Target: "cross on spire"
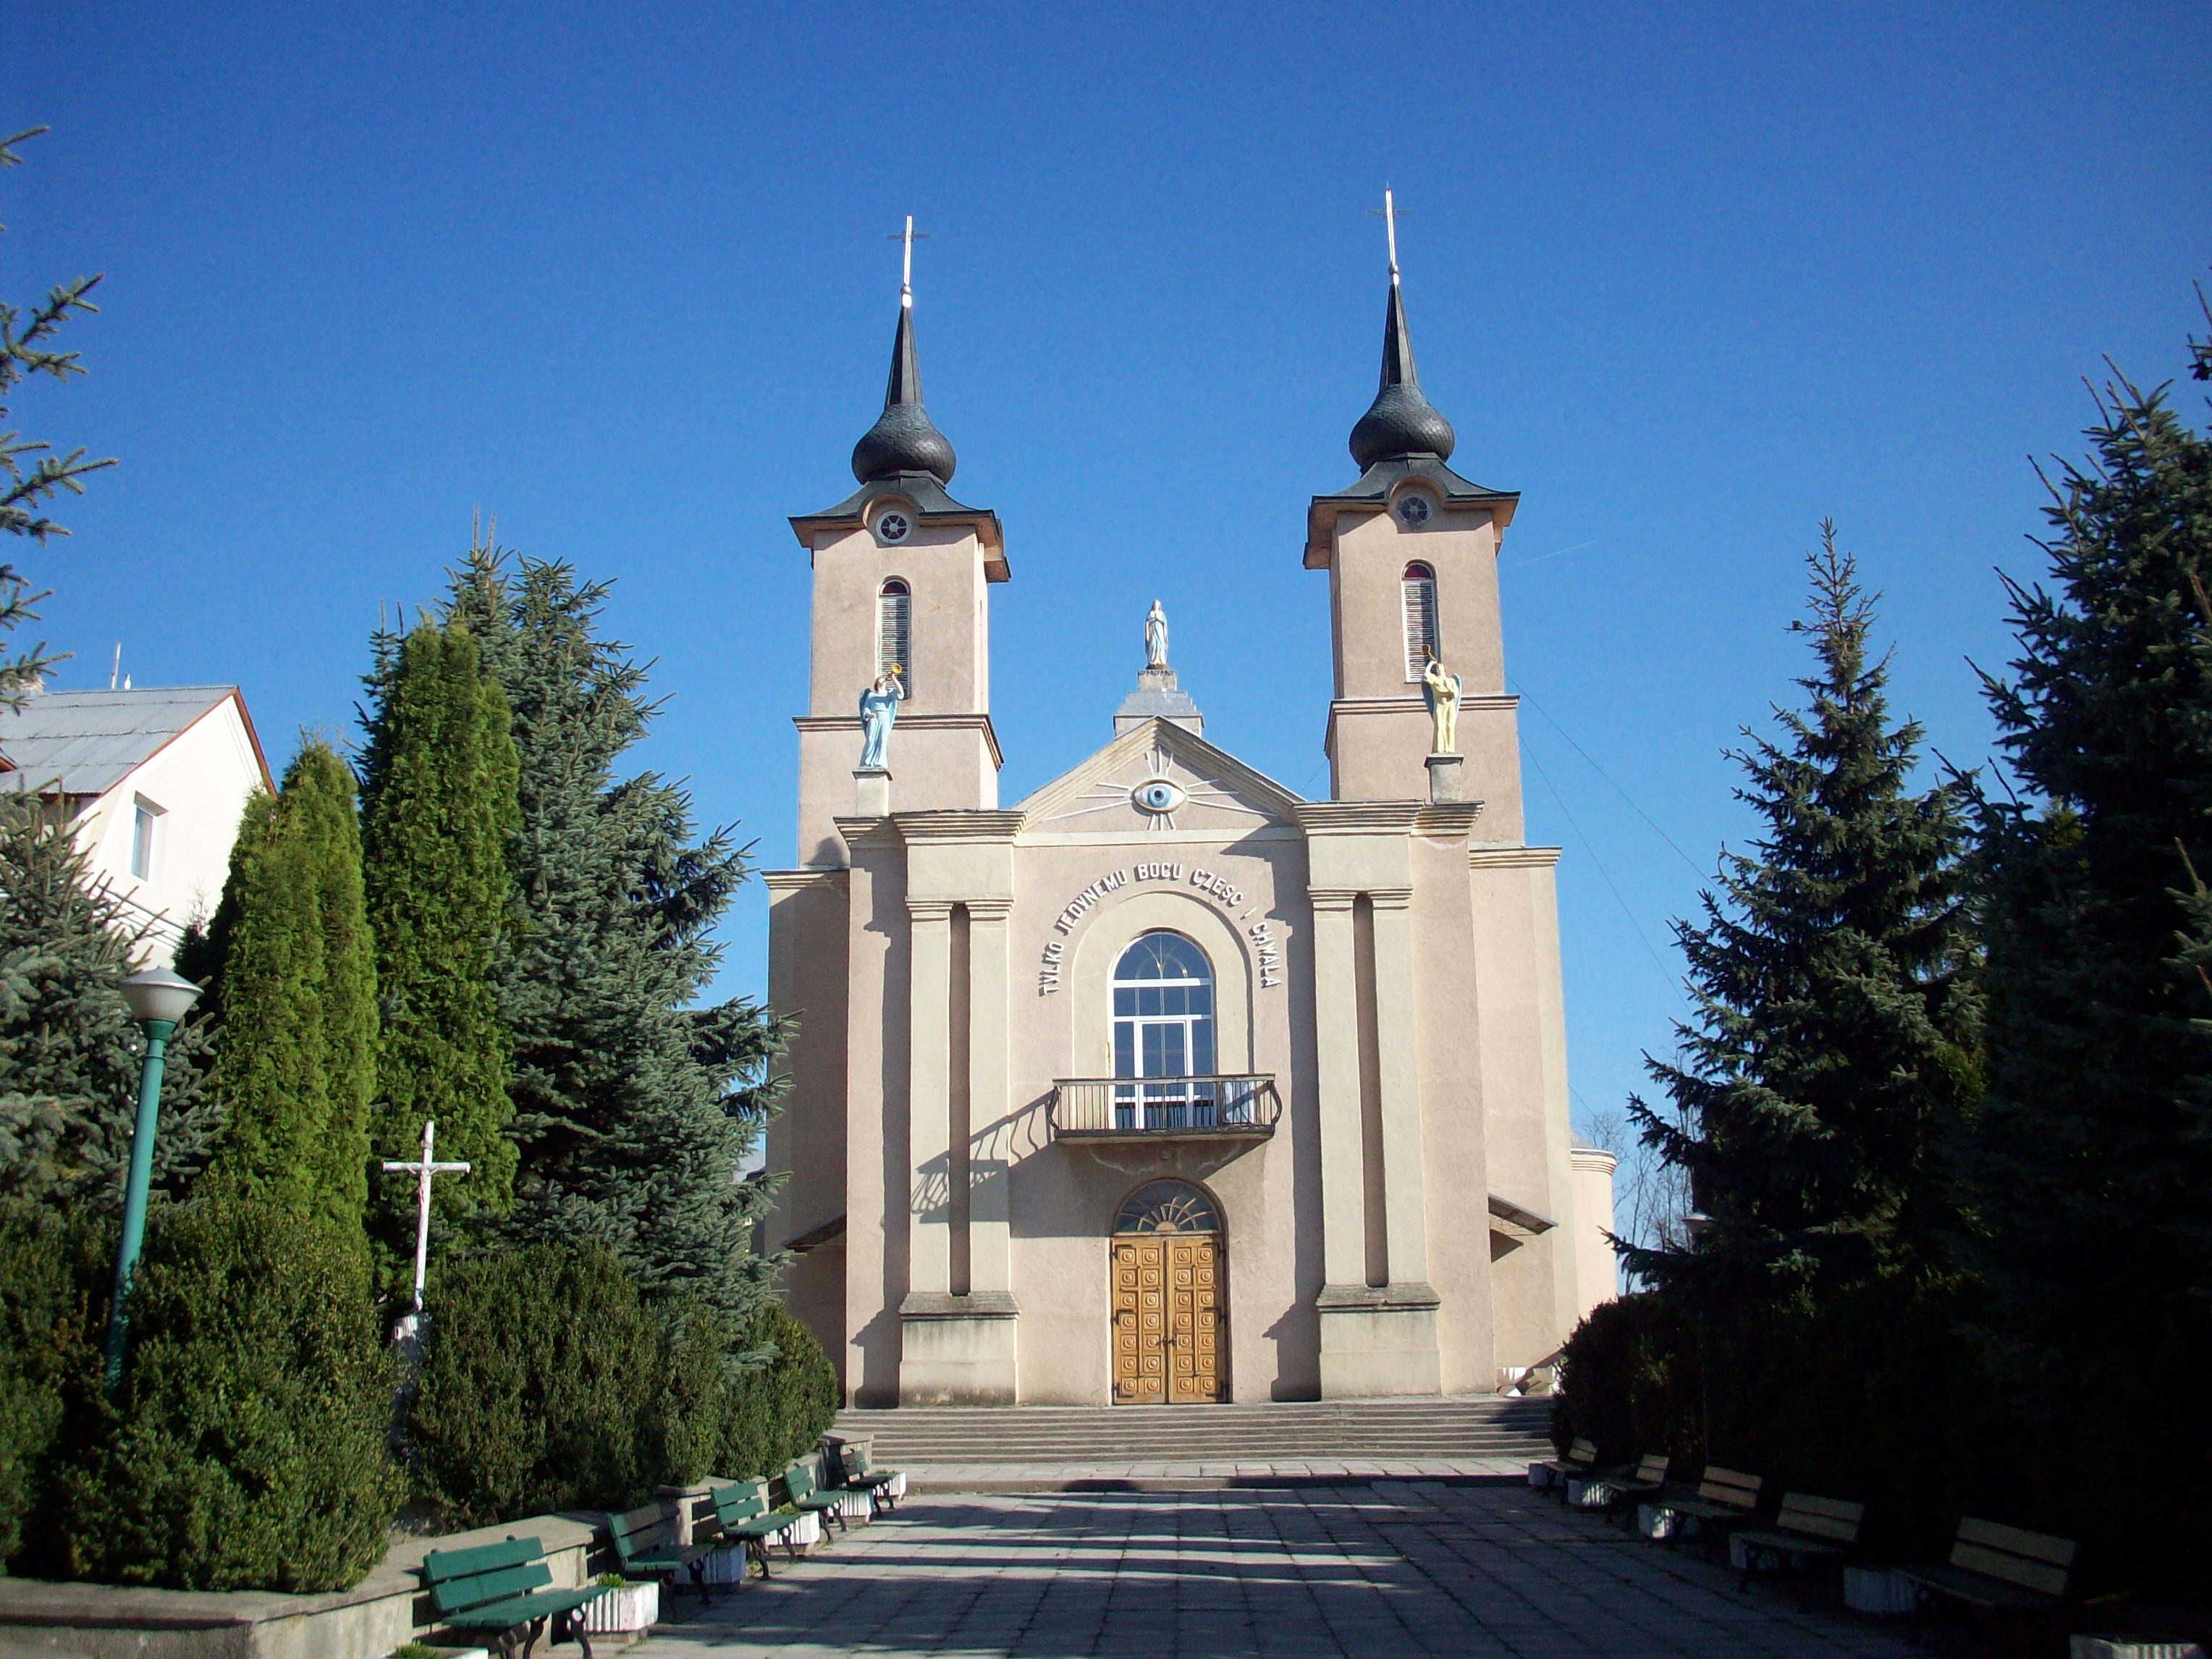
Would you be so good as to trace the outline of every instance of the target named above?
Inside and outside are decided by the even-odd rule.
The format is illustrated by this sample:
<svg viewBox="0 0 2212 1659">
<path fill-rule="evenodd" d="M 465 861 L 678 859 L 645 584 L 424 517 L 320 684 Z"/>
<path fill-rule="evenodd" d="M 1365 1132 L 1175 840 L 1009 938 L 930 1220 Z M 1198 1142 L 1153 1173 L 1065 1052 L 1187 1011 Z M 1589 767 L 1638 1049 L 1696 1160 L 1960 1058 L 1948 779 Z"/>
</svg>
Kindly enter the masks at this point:
<svg viewBox="0 0 2212 1659">
<path fill-rule="evenodd" d="M 1398 284 L 1400 276 L 1395 241 L 1395 218 L 1393 191 L 1386 185 L 1383 216 L 1385 219 L 1389 276 L 1393 285 Z"/>
<path fill-rule="evenodd" d="M 917 233 L 914 228 L 914 216 L 910 214 L 905 216 L 903 233 L 893 233 L 884 240 L 903 242 L 901 301 L 902 308 L 911 309 L 912 302 L 911 278 L 913 244 L 916 240 L 928 240 L 929 233 Z"/>
</svg>

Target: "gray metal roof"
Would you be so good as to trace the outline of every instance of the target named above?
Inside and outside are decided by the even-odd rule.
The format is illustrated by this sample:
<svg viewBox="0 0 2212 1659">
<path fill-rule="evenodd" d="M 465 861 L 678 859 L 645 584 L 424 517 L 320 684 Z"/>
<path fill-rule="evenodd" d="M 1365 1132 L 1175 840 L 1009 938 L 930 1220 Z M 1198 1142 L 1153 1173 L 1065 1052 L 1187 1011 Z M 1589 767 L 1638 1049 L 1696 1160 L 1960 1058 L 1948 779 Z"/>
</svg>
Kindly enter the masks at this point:
<svg viewBox="0 0 2212 1659">
<path fill-rule="evenodd" d="M 44 793 L 58 786 L 65 796 L 95 796 L 104 793 L 221 702 L 234 695 L 237 688 L 225 685 L 78 691 L 45 691 L 29 696 L 20 710 L 0 709 L 0 757 L 11 769 L 0 778 L 0 787 Z"/>
</svg>

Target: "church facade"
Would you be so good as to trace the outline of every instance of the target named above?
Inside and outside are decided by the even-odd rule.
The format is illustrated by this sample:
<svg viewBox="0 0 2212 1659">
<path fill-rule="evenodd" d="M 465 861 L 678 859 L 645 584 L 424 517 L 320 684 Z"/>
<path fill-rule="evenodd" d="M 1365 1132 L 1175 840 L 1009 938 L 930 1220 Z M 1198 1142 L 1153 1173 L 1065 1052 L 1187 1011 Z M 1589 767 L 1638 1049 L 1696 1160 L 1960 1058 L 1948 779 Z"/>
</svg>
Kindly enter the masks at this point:
<svg viewBox="0 0 2212 1659">
<path fill-rule="evenodd" d="M 902 293 L 884 413 L 854 451 L 854 494 L 791 524 L 813 568 L 810 703 L 799 718 L 799 861 L 770 872 L 770 1002 L 796 1023 L 768 1167 L 790 1171 L 766 1243 L 793 1252 L 788 1304 L 821 1338 L 853 1405 L 1194 1403 L 1494 1392 L 1552 1356 L 1585 1310 L 1613 1293 L 1610 1158 L 1571 1144 L 1552 849 L 1524 843 L 1515 702 L 1504 690 L 1496 558 L 1518 499 L 1451 471 L 1452 428 L 1419 392 L 1393 261 L 1379 393 L 1351 435 L 1357 481 L 1310 503 L 1303 566 L 1329 584 L 1335 695 L 1323 715 L 1330 798 L 1306 801 L 1206 741 L 1201 713 L 1177 683 L 1164 615 L 1146 618 L 1146 664 L 1104 745 L 1013 806 L 1000 806 L 989 694 L 989 589 L 1013 577 L 997 516 L 950 497 L 955 455 L 921 402 L 909 289 Z"/>
</svg>

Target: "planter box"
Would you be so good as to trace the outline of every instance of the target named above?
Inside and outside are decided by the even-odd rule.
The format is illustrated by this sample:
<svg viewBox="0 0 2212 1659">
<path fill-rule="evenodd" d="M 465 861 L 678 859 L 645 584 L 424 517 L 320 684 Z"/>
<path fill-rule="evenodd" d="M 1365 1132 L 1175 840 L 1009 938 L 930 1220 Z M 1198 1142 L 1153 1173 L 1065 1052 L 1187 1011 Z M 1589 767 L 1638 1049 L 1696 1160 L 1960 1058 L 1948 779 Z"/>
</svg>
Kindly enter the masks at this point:
<svg viewBox="0 0 2212 1659">
<path fill-rule="evenodd" d="M 1530 1487 L 1540 1490 L 1548 1488 L 1553 1483 L 1554 1472 L 1543 1463 L 1531 1463 L 1528 1468 L 1528 1481 Z"/>
<path fill-rule="evenodd" d="M 802 1550 L 819 1543 L 822 1537 L 822 1524 L 819 1516 L 811 1513 L 802 1513 L 793 1517 L 790 1525 L 776 1535 L 775 1542 L 787 1543 Z"/>
<path fill-rule="evenodd" d="M 872 1516 L 873 1503 L 868 1493 L 864 1491 L 842 1493 L 838 1513 L 841 1517 L 848 1522 L 867 1522 Z"/>
<path fill-rule="evenodd" d="M 445 1659 L 489 1659 L 489 1650 L 484 1647 L 456 1647 L 429 1644 L 424 1644 Z"/>
<path fill-rule="evenodd" d="M 1915 1587 L 1887 1567 L 1847 1565 L 1843 1568 L 1843 1583 L 1845 1605 L 1853 1611 L 1879 1616 L 1896 1616 L 1910 1613 L 1914 1607 Z"/>
<path fill-rule="evenodd" d="M 1638 1505 L 1637 1528 L 1639 1534 L 1647 1539 L 1660 1540 L 1696 1536 L 1696 1518 L 1683 1516 L 1672 1507 L 1663 1504 L 1644 1503 Z"/>
<path fill-rule="evenodd" d="M 711 1586 L 724 1587 L 741 1584 L 745 1582 L 749 1569 L 748 1557 L 743 1546 L 714 1548 L 704 1559 L 705 1580 Z"/>
<path fill-rule="evenodd" d="M 2197 1642 L 2144 1636 L 2075 1634 L 2070 1638 L 2069 1659 L 2205 1659 L 2205 1648 Z"/>
<path fill-rule="evenodd" d="M 611 1634 L 645 1631 L 659 1621 L 660 1584 L 657 1582 L 633 1582 L 614 1589 L 588 1603 L 584 1607 L 586 1631 L 594 1634 Z"/>
<path fill-rule="evenodd" d="M 1603 1510 L 1610 1506 L 1618 1491 L 1613 1484 L 1607 1480 L 1571 1476 L 1565 1482 L 1565 1502 L 1569 1508 Z"/>
<path fill-rule="evenodd" d="M 907 1476 L 903 1471 L 894 1472 L 892 1478 L 881 1490 L 892 1500 L 903 1499 L 907 1491 Z"/>
</svg>

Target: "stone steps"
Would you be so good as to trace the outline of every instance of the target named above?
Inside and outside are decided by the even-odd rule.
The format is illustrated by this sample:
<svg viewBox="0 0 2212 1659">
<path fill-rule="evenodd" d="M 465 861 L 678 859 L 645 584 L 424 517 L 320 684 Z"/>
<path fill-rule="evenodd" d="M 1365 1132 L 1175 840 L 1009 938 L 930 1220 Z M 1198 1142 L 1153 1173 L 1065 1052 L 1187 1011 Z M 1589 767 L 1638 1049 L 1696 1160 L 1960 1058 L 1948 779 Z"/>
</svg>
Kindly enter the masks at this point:
<svg viewBox="0 0 2212 1659">
<path fill-rule="evenodd" d="M 844 1411 L 833 1431 L 846 1437 L 872 1436 L 874 1461 L 884 1466 L 1058 1466 L 1143 1462 L 1276 1464 L 1540 1459 L 1553 1455 L 1548 1438 L 1549 1401 L 1481 1396 L 1445 1399 L 1263 1403 L 1205 1407 L 938 1407 Z"/>
</svg>

